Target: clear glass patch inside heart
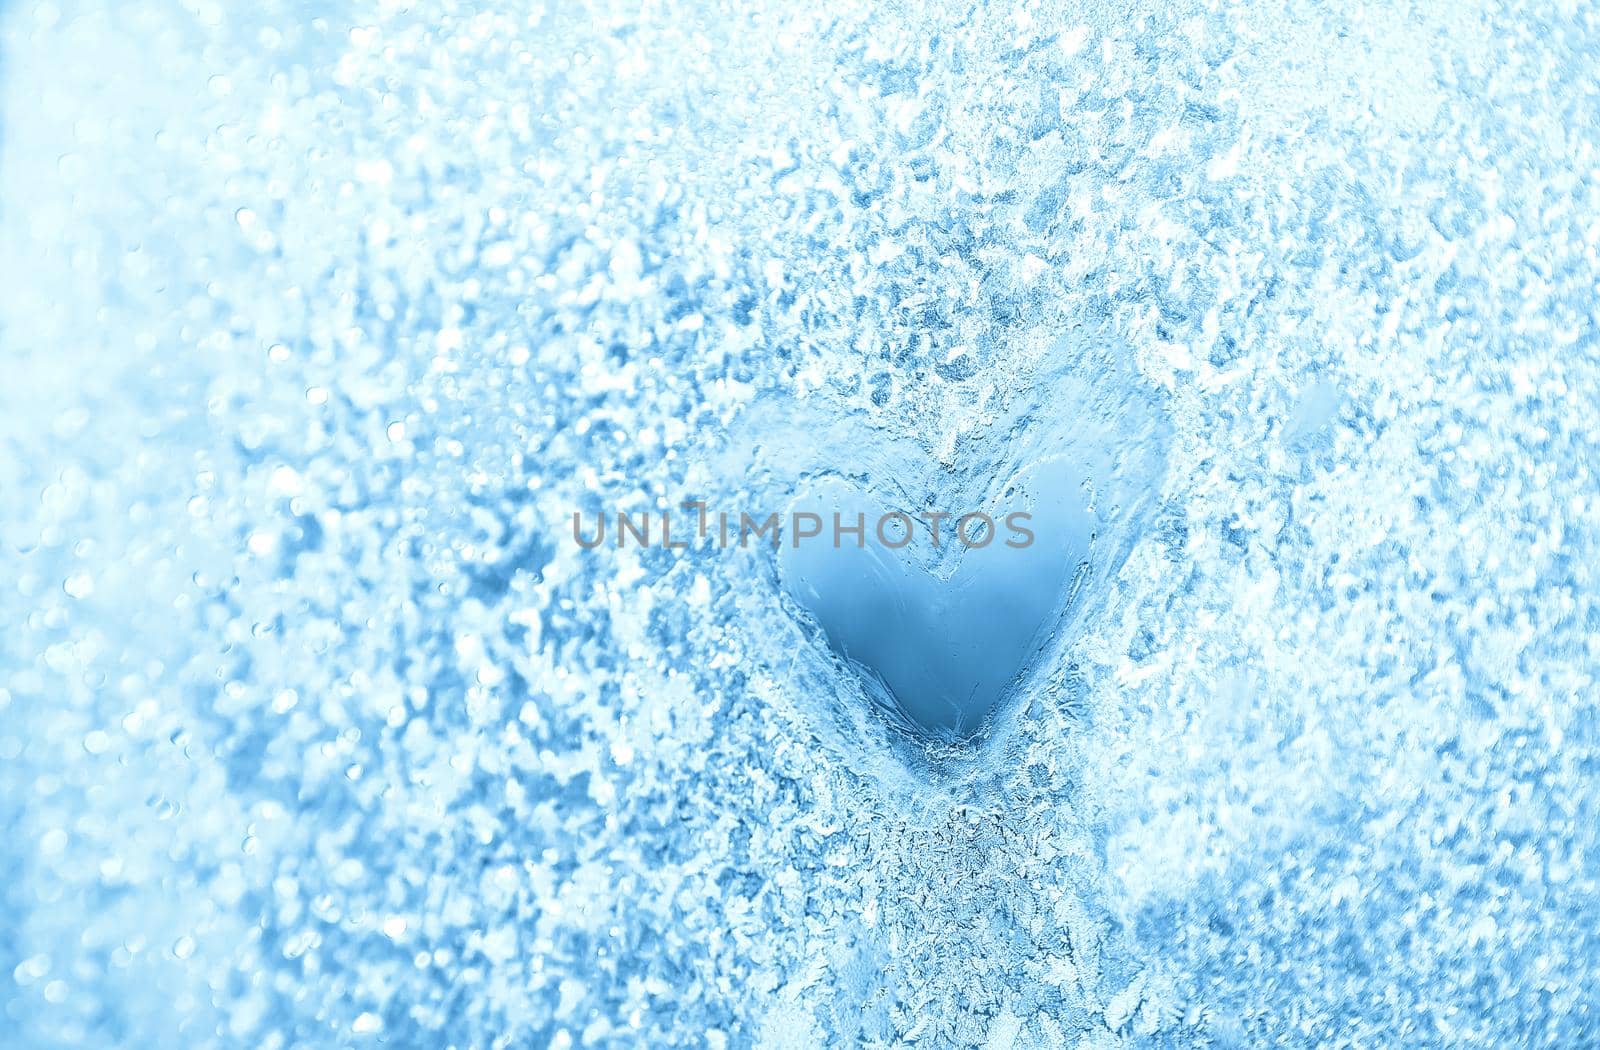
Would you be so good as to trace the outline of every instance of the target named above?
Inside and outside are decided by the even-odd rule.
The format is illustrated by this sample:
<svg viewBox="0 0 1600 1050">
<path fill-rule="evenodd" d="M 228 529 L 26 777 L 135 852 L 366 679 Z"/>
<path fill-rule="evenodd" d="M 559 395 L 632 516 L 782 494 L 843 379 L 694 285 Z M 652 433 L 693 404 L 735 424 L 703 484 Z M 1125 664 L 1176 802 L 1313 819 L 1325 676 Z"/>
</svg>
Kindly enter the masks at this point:
<svg viewBox="0 0 1600 1050">
<path fill-rule="evenodd" d="M 813 480 L 799 492 L 787 520 L 792 524 L 782 544 L 778 565 L 786 592 L 841 662 L 859 675 L 866 694 L 904 729 L 943 744 L 968 741 L 983 733 L 1031 676 L 1034 661 L 1072 609 L 1079 585 L 1089 569 L 1096 526 L 1085 473 L 1060 458 L 1029 467 L 979 507 L 903 508 L 856 482 L 833 476 Z"/>
</svg>

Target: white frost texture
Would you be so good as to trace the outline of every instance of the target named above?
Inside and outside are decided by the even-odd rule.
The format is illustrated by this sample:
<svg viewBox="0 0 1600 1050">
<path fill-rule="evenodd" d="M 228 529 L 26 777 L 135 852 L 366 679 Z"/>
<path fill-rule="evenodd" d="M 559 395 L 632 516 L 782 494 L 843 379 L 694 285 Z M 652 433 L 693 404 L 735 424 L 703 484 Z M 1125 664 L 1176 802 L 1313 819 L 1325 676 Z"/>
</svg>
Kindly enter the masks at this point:
<svg viewBox="0 0 1600 1050">
<path fill-rule="evenodd" d="M 15 0 L 0 7 L 0 1037 L 3 1050 L 678 1047 L 1595 1047 L 1600 1039 L 1600 11 L 1594 0 L 1015 0 L 468 3 L 464 0 Z M 883 498 L 960 509 L 1020 468 L 1092 448 L 1104 522 L 1070 612 L 978 740 L 921 740 L 895 725 L 790 594 L 771 548 L 574 543 L 572 516 L 706 506 L 780 512 L 812 479 L 835 476 Z"/>
</svg>

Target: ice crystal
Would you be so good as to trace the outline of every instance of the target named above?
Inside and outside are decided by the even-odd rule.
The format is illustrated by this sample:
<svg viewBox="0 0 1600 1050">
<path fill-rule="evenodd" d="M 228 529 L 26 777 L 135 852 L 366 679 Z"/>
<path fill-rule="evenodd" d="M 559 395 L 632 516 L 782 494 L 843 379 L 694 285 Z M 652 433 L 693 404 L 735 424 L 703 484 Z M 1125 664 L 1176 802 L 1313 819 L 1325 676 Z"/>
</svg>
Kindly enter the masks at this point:
<svg viewBox="0 0 1600 1050">
<path fill-rule="evenodd" d="M 244 4 L 20 0 L 0 10 L 0 1000 L 4 1047 L 1039 1046 L 1584 1046 L 1600 1041 L 1596 807 L 1600 405 L 1595 299 L 1600 273 L 1600 23 L 1582 3 L 1177 3 L 470 5 L 444 0 Z M 778 510 L 808 475 L 837 471 L 957 502 L 1087 426 L 1116 432 L 1154 492 L 1115 567 L 985 749 L 911 764 L 783 600 L 771 552 L 577 547 L 565 532 L 574 511 L 657 511 L 685 500 Z"/>
</svg>

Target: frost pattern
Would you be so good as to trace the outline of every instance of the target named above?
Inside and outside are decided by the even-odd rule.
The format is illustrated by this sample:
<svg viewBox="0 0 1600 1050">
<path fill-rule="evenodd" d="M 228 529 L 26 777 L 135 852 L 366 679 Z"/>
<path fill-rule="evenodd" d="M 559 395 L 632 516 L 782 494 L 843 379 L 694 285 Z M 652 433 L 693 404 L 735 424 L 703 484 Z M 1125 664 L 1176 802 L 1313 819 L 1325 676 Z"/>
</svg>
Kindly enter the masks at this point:
<svg viewBox="0 0 1600 1050">
<path fill-rule="evenodd" d="M 488 11 L 457 3 L 62 3 L 5 7 L 0 232 L 0 1033 L 6 1046 L 825 1046 L 1586 1045 L 1600 1040 L 1596 876 L 1600 352 L 1596 348 L 1600 26 L 1580 3 L 1241 5 L 683 3 Z M 561 530 L 573 509 L 639 510 L 690 497 L 775 507 L 806 471 L 864 460 L 887 472 L 913 453 L 950 466 L 957 487 L 1081 416 L 1071 391 L 1104 384 L 1167 421 L 1162 497 L 1102 600 L 985 765 L 929 782 L 863 733 L 825 658 L 802 644 L 763 557 L 576 549 Z"/>
</svg>

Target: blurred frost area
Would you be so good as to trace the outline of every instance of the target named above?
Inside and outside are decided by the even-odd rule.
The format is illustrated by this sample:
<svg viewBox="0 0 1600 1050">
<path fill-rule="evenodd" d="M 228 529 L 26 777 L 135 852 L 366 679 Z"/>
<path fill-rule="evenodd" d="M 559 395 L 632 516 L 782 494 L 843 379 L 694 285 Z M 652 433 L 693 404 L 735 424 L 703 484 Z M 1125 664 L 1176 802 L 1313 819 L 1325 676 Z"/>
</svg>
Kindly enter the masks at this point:
<svg viewBox="0 0 1600 1050">
<path fill-rule="evenodd" d="M 490 14 L 466 4 L 23 3 L 4 8 L 0 255 L 0 1041 L 9 1047 L 654 1046 L 1585 1045 L 1600 1039 L 1597 527 L 1600 27 L 1593 4 L 904 5 L 662 4 Z M 917 783 L 824 741 L 833 678 L 796 670 L 796 637 L 762 558 L 577 551 L 561 531 L 572 508 L 634 507 L 696 494 L 742 504 L 783 494 L 797 474 L 894 435 L 950 465 L 1001 453 L 996 420 L 1067 427 L 1077 408 L 1053 393 L 1088 366 L 1087 342 L 1117 353 L 1127 396 L 1158 404 L 1171 429 L 1162 500 L 1069 657 L 1020 714 L 984 792 Z"/>
</svg>

